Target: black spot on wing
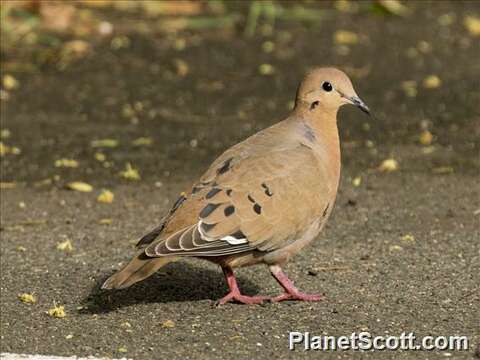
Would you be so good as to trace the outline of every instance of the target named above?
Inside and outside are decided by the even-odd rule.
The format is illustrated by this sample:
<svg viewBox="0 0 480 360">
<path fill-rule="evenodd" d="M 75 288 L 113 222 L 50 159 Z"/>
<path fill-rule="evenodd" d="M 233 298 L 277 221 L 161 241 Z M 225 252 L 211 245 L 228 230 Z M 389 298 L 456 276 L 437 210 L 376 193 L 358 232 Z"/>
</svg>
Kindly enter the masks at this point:
<svg viewBox="0 0 480 360">
<path fill-rule="evenodd" d="M 227 217 L 231 215 L 235 212 L 235 207 L 232 205 L 229 206 L 224 209 L 224 213 Z"/>
<path fill-rule="evenodd" d="M 165 226 L 165 222 L 164 221 L 161 225 L 142 237 L 135 246 L 139 247 L 152 243 L 161 233 L 163 230 Z"/>
<path fill-rule="evenodd" d="M 222 165 L 221 167 L 217 169 L 217 174 L 219 174 L 220 175 L 225 173 L 230 169 L 232 160 L 233 160 L 233 156 L 232 158 L 227 159 Z"/>
<path fill-rule="evenodd" d="M 163 231 L 168 220 L 170 216 L 174 214 L 175 212 L 182 204 L 187 198 L 183 193 L 175 202 L 171 209 L 169 211 L 168 215 L 163 219 L 161 224 L 153 230 L 141 238 L 136 245 L 138 247 L 148 244 L 152 243 L 162 232 Z"/>
<path fill-rule="evenodd" d="M 213 229 L 216 225 L 217 224 L 211 224 L 203 223 L 202 221 L 201 226 L 202 230 L 205 232 L 207 232 Z"/>
<path fill-rule="evenodd" d="M 208 199 L 212 198 L 214 196 L 222 190 L 218 188 L 213 188 L 206 194 L 205 198 Z"/>
<path fill-rule="evenodd" d="M 231 196 L 232 190 L 231 189 L 227 189 L 226 192 L 227 196 Z"/>
<path fill-rule="evenodd" d="M 209 203 L 202 209 L 199 215 L 199 217 L 203 219 L 209 216 L 220 204 L 215 204 Z"/>
<path fill-rule="evenodd" d="M 262 183 L 261 185 L 265 190 L 265 194 L 270 197 L 273 195 L 273 194 L 270 189 L 267 185 L 266 183 Z"/>
<path fill-rule="evenodd" d="M 261 214 L 261 207 L 251 195 L 248 195 L 247 197 L 249 201 L 253 203 L 253 209 L 257 214 Z"/>
<path fill-rule="evenodd" d="M 229 235 L 237 239 L 242 239 L 246 238 L 245 234 L 240 230 L 239 230 L 234 233 Z"/>
</svg>

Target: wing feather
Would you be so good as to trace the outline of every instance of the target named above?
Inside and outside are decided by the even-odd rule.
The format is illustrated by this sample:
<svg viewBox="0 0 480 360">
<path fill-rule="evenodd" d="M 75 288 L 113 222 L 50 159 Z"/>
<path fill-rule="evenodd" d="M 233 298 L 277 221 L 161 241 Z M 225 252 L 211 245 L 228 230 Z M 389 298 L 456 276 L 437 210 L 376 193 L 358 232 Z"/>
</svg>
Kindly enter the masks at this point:
<svg viewBox="0 0 480 360">
<path fill-rule="evenodd" d="M 328 190 L 326 174 L 309 148 L 298 146 L 287 149 L 277 149 L 254 156 L 250 154 L 229 150 L 220 157 L 194 187 L 192 192 L 175 212 L 165 227 L 165 236 L 147 246 L 145 251 L 148 256 L 165 256 L 169 255 L 188 256 L 215 256 L 228 255 L 255 250 L 269 251 L 283 247 L 299 237 L 301 233 L 311 222 L 320 217 L 325 205 L 321 201 Z M 310 187 L 315 187 L 320 194 L 311 196 L 312 191 L 304 191 Z"/>
</svg>

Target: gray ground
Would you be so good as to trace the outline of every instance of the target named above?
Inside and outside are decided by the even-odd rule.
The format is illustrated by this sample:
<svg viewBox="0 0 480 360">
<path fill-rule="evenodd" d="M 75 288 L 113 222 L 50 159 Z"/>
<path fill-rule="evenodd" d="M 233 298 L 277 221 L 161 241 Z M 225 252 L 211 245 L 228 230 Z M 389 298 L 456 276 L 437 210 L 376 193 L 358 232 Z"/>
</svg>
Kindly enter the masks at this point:
<svg viewBox="0 0 480 360">
<path fill-rule="evenodd" d="M 132 36 L 132 47 L 116 52 L 101 44 L 89 58 L 62 72 L 50 69 L 20 78 L 22 86 L 2 107 L 2 127 L 13 132 L 8 142 L 22 149 L 22 155 L 2 157 L 2 182 L 16 182 L 18 187 L 1 191 L 1 351 L 63 355 L 98 355 L 115 357 L 184 359 L 189 358 L 288 358 L 307 355 L 330 358 L 351 358 L 352 352 L 308 353 L 288 351 L 288 330 L 309 331 L 317 334 L 348 335 L 355 331 L 397 335 L 404 331 L 424 335 L 469 335 L 472 350 L 452 355 L 469 359 L 480 342 L 479 128 L 479 48 L 461 23 L 466 14 L 480 15 L 479 3 L 439 2 L 435 4 L 413 3 L 414 15 L 404 18 L 334 13 L 316 26 L 308 28 L 295 23 L 280 23 L 272 35 L 248 39 L 235 35 L 186 35 L 187 49 L 179 53 L 164 36 Z M 358 93 L 376 113 L 374 120 L 351 108 L 339 112 L 343 157 L 342 183 L 334 213 L 323 235 L 289 264 L 286 270 L 302 290 L 325 293 L 325 301 L 317 303 L 286 303 L 249 306 L 230 304 L 215 309 L 213 302 L 227 292 L 219 268 L 201 261 L 183 261 L 169 265 L 151 278 L 125 291 L 101 292 L 98 285 L 134 253 L 132 241 L 154 226 L 176 198 L 223 149 L 286 115 L 299 80 L 310 65 L 334 64 L 341 68 L 367 69 L 365 76 L 352 77 Z M 276 294 L 280 290 L 263 266 L 239 270 L 240 285 L 247 294 Z M 332 33 L 337 29 L 349 29 L 362 35 L 362 41 L 345 56 L 333 51 Z M 90 140 L 110 137 L 120 140 L 120 147 L 103 151 L 114 165 L 107 169 L 94 159 Z M 379 352 L 383 358 L 438 358 L 442 354 L 426 352 Z M 67 191 L 62 185 L 71 180 L 87 181 L 96 187 L 92 194 Z M 122 116 L 122 106 L 139 101 L 143 104 L 137 125 Z M 141 171 L 141 182 L 128 182 L 117 177 L 128 161 Z M 422 122 L 435 136 L 431 154 L 417 142 Z M 181 58 L 190 64 L 190 74 L 180 79 L 173 71 L 172 58 Z M 400 170 L 387 174 L 375 170 L 384 158 L 397 158 Z M 423 39 L 431 45 L 431 51 L 409 59 L 405 52 Z M 95 199 L 100 188 L 110 188 L 115 194 L 114 204 L 98 204 Z M 80 160 L 79 169 L 55 169 L 54 160 L 64 157 Z M 417 97 L 407 98 L 399 83 L 416 79 L 419 84 Z M 432 73 L 443 79 L 439 89 L 423 89 L 421 80 Z M 55 303 L 66 306 L 67 318 L 54 319 L 44 313 Z M 278 72 L 272 77 L 257 76 L 258 65 L 272 62 Z M 141 136 L 153 137 L 152 147 L 131 147 L 130 141 Z M 38 304 L 25 305 L 16 298 L 19 293 L 35 293 Z M 437 24 L 438 16 L 454 12 L 456 21 L 448 27 Z M 66 239 L 71 239 L 74 249 L 69 255 L 57 250 L 56 244 Z M 270 39 L 278 45 L 273 55 L 261 53 L 261 43 Z M 37 182 L 60 175 L 53 184 L 40 186 Z M 352 178 L 362 176 L 362 185 L 353 187 Z M 101 218 L 112 218 L 111 226 L 97 223 Z M 378 354 L 354 353 L 361 358 Z M 173 327 L 162 326 L 168 320 L 175 322 Z"/>
</svg>

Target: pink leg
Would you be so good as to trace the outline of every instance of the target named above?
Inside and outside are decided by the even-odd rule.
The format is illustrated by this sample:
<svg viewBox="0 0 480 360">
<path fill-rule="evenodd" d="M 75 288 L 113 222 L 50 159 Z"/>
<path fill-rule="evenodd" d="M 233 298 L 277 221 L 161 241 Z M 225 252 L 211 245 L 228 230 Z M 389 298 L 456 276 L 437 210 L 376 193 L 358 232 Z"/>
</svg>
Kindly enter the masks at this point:
<svg viewBox="0 0 480 360">
<path fill-rule="evenodd" d="M 220 305 L 226 304 L 228 302 L 232 301 L 236 301 L 245 304 L 260 304 L 266 300 L 270 298 L 266 296 L 247 296 L 241 294 L 234 274 L 231 268 L 226 267 L 222 267 L 227 283 L 229 287 L 230 291 L 226 296 L 217 301 L 217 304 Z"/>
<path fill-rule="evenodd" d="M 300 291 L 295 287 L 293 283 L 278 265 L 270 266 L 270 270 L 273 276 L 281 286 L 285 289 L 285 293 L 272 298 L 271 299 L 272 302 L 277 302 L 285 300 L 315 301 L 323 300 L 323 296 L 319 294 L 306 294 Z"/>
</svg>

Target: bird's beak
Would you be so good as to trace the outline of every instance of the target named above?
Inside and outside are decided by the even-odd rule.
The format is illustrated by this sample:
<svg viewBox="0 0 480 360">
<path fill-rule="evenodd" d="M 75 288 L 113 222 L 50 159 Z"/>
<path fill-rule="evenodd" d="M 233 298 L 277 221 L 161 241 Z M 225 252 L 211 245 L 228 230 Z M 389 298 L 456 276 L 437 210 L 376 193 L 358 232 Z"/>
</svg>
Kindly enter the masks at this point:
<svg viewBox="0 0 480 360">
<path fill-rule="evenodd" d="M 352 104 L 356 106 L 361 110 L 367 114 L 370 115 L 370 110 L 366 104 L 358 97 L 357 96 L 353 96 L 349 98 L 348 98 Z"/>
</svg>

